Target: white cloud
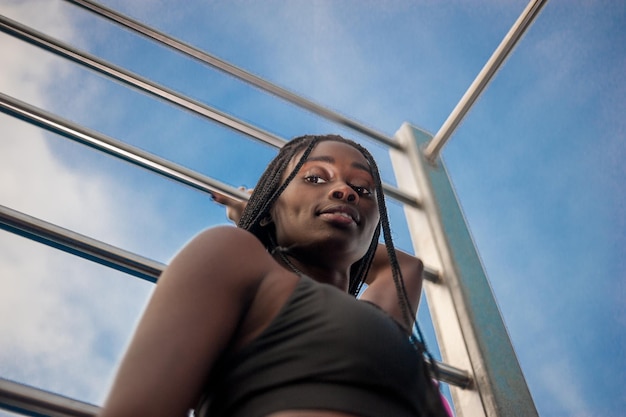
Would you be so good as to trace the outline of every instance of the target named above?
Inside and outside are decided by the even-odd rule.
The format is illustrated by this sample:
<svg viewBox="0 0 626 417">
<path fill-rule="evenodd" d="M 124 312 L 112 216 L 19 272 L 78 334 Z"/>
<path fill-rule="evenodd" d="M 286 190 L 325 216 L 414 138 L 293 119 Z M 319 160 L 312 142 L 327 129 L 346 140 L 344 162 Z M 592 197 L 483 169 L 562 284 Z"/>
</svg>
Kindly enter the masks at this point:
<svg viewBox="0 0 626 417">
<path fill-rule="evenodd" d="M 120 352 L 152 286 L 2 231 L 0 237 L 0 377 L 10 378 L 89 401 L 100 401 Z M 42 130 L 5 115 L 0 115 L 1 136 L 0 169 L 0 204 L 107 241 L 126 242 L 141 239 L 130 235 L 127 217 L 121 216 L 118 207 L 130 206 L 148 221 L 152 220 L 153 212 L 143 208 L 141 203 L 125 201 L 132 193 L 101 173 L 79 172 L 63 163 L 51 149 L 49 140 Z M 70 85 L 77 75 L 70 64 L 8 36 L 0 35 L 0 91 L 37 106 L 45 106 L 54 103 L 53 87 L 63 83 Z M 0 6 L 2 14 L 63 38 L 75 36 L 72 21 L 62 12 L 58 2 L 42 1 L 4 1 Z M 76 103 L 94 100 L 93 89 L 76 90 Z"/>
<path fill-rule="evenodd" d="M 112 372 L 116 358 L 125 344 L 133 325 L 132 314 L 136 317 L 144 303 L 150 287 L 124 282 L 125 291 L 121 291 L 121 280 L 130 278 L 117 276 L 85 261 L 78 261 L 36 243 L 2 233 L 0 237 L 1 254 L 0 259 L 0 329 L 2 336 L 0 344 L 0 376 L 93 402 L 100 401 Z"/>
</svg>

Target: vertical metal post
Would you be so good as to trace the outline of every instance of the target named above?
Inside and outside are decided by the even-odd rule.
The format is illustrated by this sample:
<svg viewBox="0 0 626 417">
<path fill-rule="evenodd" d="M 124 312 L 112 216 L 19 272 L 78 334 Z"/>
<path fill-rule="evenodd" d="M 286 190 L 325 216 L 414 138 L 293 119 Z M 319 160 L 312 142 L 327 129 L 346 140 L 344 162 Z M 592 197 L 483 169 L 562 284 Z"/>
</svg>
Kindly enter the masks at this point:
<svg viewBox="0 0 626 417">
<path fill-rule="evenodd" d="M 422 210 L 404 206 L 413 244 L 417 253 L 427 265 L 439 270 L 441 279 L 438 283 L 424 282 L 424 288 L 444 362 L 456 367 L 468 370 L 473 376 L 473 385 L 466 389 L 451 387 L 452 396 L 458 416 L 538 416 L 537 412 L 485 273 L 452 186 L 441 161 L 434 165 L 428 162 L 421 149 L 431 140 L 432 136 L 405 123 L 395 136 L 405 148 L 405 153 L 392 149 L 390 152 L 399 187 L 407 191 L 417 192 L 423 204 Z"/>
</svg>

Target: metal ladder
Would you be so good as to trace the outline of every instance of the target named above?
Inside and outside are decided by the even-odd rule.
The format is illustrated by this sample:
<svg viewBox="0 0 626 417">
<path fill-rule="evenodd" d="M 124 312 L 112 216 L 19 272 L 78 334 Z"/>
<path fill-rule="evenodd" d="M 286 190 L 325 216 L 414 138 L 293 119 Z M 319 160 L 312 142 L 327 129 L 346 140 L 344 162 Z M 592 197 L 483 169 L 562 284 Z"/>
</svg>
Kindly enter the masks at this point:
<svg viewBox="0 0 626 417">
<path fill-rule="evenodd" d="M 391 138 L 262 79 L 213 56 L 90 0 L 65 0 L 199 61 L 229 74 L 264 91 L 368 137 L 388 147 L 399 187 L 383 184 L 386 196 L 403 204 L 414 247 L 426 265 L 424 288 L 444 363 L 439 364 L 442 381 L 449 384 L 457 416 L 536 416 L 536 410 L 455 194 L 438 154 L 443 145 L 543 5 L 542 1 L 532 1 L 442 128 L 434 138 L 426 132 L 406 124 Z M 88 129 L 0 92 L 0 111 L 66 138 L 203 192 L 215 191 L 245 200 L 248 196 L 238 189 L 102 134 Z M 286 140 L 96 57 L 0 15 L 0 30 L 142 92 L 199 115 L 271 146 L 281 147 Z M 0 205 L 0 228 L 151 282 L 156 282 L 165 265 Z M 75 416 L 93 416 L 99 410 L 96 406 L 0 378 L 0 408 L 28 415 Z"/>
</svg>

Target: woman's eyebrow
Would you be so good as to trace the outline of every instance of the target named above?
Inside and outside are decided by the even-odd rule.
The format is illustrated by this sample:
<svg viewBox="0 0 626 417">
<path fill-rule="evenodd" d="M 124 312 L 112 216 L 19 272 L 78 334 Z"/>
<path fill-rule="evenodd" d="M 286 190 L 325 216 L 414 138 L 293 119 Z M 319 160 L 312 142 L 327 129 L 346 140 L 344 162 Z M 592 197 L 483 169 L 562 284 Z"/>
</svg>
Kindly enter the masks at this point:
<svg viewBox="0 0 626 417">
<path fill-rule="evenodd" d="M 321 156 L 317 156 L 309 157 L 305 162 L 319 161 L 326 162 L 333 164 L 337 161 L 331 156 L 327 156 L 323 155 Z M 370 174 L 371 176 L 371 172 L 370 167 L 362 163 L 356 161 L 351 163 L 351 166 L 358 169 L 362 170 Z"/>
</svg>

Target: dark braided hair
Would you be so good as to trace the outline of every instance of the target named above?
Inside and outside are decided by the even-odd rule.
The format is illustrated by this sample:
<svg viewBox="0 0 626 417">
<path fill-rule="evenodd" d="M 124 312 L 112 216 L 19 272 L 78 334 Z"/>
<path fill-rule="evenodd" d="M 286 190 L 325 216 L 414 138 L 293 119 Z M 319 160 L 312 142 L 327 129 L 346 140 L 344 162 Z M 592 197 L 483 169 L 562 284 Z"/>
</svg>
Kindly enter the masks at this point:
<svg viewBox="0 0 626 417">
<path fill-rule="evenodd" d="M 259 238 L 266 248 L 271 252 L 282 249 L 276 247 L 273 227 L 262 226 L 261 221 L 269 216 L 272 207 L 278 198 L 296 175 L 317 143 L 321 141 L 335 141 L 349 144 L 361 152 L 370 164 L 375 183 L 379 209 L 384 201 L 381 183 L 377 167 L 373 158 L 367 150 L 357 143 L 337 135 L 327 135 L 321 136 L 307 135 L 293 139 L 284 146 L 276 157 L 268 166 L 255 187 L 241 216 L 238 226 L 249 231 Z M 356 296 L 360 291 L 374 256 L 376 250 L 382 224 L 389 230 L 388 220 L 385 207 L 381 213 L 381 223 L 376 228 L 369 248 L 366 254 L 351 267 L 349 287 L 349 293 Z M 296 154 L 304 150 L 298 162 L 287 178 L 283 181 L 283 177 L 288 166 Z M 393 257 L 396 267 L 397 262 L 394 249 Z"/>
<path fill-rule="evenodd" d="M 288 185 L 295 177 L 316 145 L 323 141 L 334 141 L 348 144 L 362 153 L 370 167 L 376 190 L 376 195 L 380 218 L 369 247 L 365 255 L 351 266 L 348 290 L 350 294 L 356 296 L 360 291 L 371 265 L 378 245 L 381 229 L 392 271 L 392 275 L 406 329 L 417 329 L 417 338 L 411 335 L 411 340 L 418 351 L 429 358 L 430 367 L 424 366 L 424 373 L 427 380 L 427 392 L 415 394 L 425 396 L 421 402 L 424 406 L 425 415 L 438 415 L 447 416 L 440 401 L 438 389 L 431 382 L 431 378 L 437 378 L 438 374 L 435 361 L 426 348 L 421 331 L 411 314 L 412 308 L 405 288 L 393 243 L 380 175 L 376 162 L 368 150 L 356 142 L 337 135 L 305 135 L 293 139 L 284 146 L 270 163 L 260 178 L 251 195 L 239 221 L 238 226 L 254 234 L 270 252 L 282 251 L 287 253 L 289 249 L 277 247 L 274 226 L 262 224 L 263 220 L 269 218 L 271 208 Z M 303 152 L 295 167 L 283 181 L 283 176 L 290 163 L 299 152 Z"/>
</svg>

